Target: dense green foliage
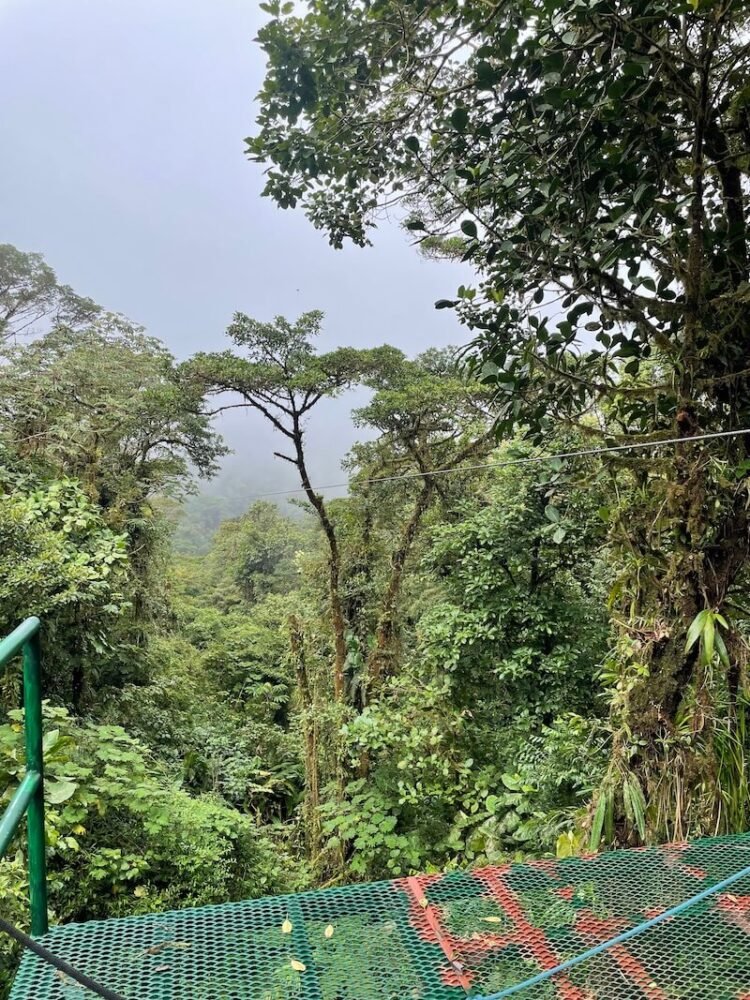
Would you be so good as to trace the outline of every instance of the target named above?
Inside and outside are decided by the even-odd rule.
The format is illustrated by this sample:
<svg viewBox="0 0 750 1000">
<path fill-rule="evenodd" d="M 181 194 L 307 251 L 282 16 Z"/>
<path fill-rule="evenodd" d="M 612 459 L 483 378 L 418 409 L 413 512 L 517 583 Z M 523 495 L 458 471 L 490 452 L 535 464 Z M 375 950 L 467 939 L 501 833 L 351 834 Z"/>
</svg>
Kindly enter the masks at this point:
<svg viewBox="0 0 750 1000">
<path fill-rule="evenodd" d="M 747 427 L 750 420 L 747 224 L 750 162 L 748 8 L 744 0 L 516 0 L 489 5 L 479 0 L 349 2 L 318 0 L 292 6 L 271 0 L 260 40 L 269 58 L 256 134 L 248 140 L 249 155 L 267 165 L 266 193 L 284 208 L 299 205 L 334 244 L 368 242 L 383 206 L 403 203 L 406 226 L 430 254 L 460 256 L 474 266 L 478 280 L 436 306 L 456 309 L 471 331 L 474 368 L 492 392 L 498 430 L 508 435 L 518 428 L 541 444 L 557 426 L 575 424 L 609 442 L 642 435 L 683 438 Z M 625 801 L 649 806 L 638 826 L 662 838 L 724 825 L 723 746 L 743 741 L 746 646 L 735 605 L 746 586 L 750 544 L 746 437 L 740 436 L 635 460 L 625 501 L 610 505 L 620 635 L 613 667 L 619 674 L 619 693 L 613 701 L 613 760 L 600 802 L 622 819 Z M 706 658 L 688 637 L 694 620 L 712 625 L 718 613 L 725 652 Z"/>
<path fill-rule="evenodd" d="M 268 164 L 267 193 L 285 208 L 300 204 L 334 242 L 366 242 L 383 203 L 404 201 L 406 226 L 429 254 L 464 257 L 478 281 L 437 305 L 454 308 L 472 331 L 468 367 L 449 350 L 408 357 L 395 347 L 318 349 L 322 312 L 264 322 L 238 312 L 227 332 L 232 347 L 176 364 L 159 342 L 60 285 L 41 257 L 0 246 L 0 627 L 4 632 L 32 612 L 44 618 L 51 907 L 56 919 L 86 919 L 527 855 L 559 854 L 748 827 L 747 660 L 750 466 L 743 437 L 689 443 L 700 432 L 745 427 L 749 421 L 746 206 L 749 154 L 747 12 L 740 1 L 522 0 L 514 3 L 309 0 L 305 6 L 270 1 L 260 38 L 270 59 L 252 155 Z M 210 418 L 229 405 L 274 428 L 301 490 L 291 512 L 268 502 L 242 503 L 225 518 L 218 500 L 184 500 L 225 453 Z M 364 434 L 346 459 L 349 494 L 330 500 L 311 480 L 307 431 L 320 403 L 356 386 L 369 396 L 351 418 Z M 9 800 L 23 767 L 16 666 L 0 679 L 0 805 Z M 25 871 L 21 838 L 0 865 L 0 889 L 24 922 Z M 543 460 L 538 451 L 571 453 L 599 444 L 673 437 L 677 447 Z"/>
<path fill-rule="evenodd" d="M 51 907 L 55 919 L 84 919 L 200 903 L 355 877 L 372 877 L 525 852 L 554 851 L 561 835 L 578 844 L 586 818 L 586 797 L 603 773 L 606 699 L 598 676 L 609 638 L 603 586 L 602 469 L 475 469 L 475 465 L 524 454 L 523 446 L 496 451 L 486 390 L 456 369 L 448 353 L 431 351 L 412 361 L 396 350 L 315 352 L 312 339 L 322 319 L 317 313 L 293 323 L 236 318 L 229 335 L 247 355 L 201 355 L 177 370 L 160 345 L 115 317 L 76 330 L 59 325 L 26 345 L 8 348 L 0 374 L 2 467 L 0 618 L 6 631 L 31 612 L 44 619 Z M 251 503 L 240 516 L 221 522 L 198 556 L 169 551 L 176 504 L 190 489 L 192 470 L 209 474 L 223 447 L 210 430 L 203 394 L 230 389 L 285 430 L 306 501 L 287 514 L 269 502 Z M 349 497 L 332 501 L 318 495 L 308 477 L 304 420 L 321 397 L 365 382 L 372 396 L 352 417 L 369 435 L 347 459 L 353 485 Z M 0 728 L 0 783 L 7 801 L 23 769 L 16 667 L 2 678 L 9 723 Z M 25 871 L 20 839 L 0 873 L 16 921 L 25 921 Z M 182 538 L 203 532 L 201 509 L 187 506 Z"/>
</svg>

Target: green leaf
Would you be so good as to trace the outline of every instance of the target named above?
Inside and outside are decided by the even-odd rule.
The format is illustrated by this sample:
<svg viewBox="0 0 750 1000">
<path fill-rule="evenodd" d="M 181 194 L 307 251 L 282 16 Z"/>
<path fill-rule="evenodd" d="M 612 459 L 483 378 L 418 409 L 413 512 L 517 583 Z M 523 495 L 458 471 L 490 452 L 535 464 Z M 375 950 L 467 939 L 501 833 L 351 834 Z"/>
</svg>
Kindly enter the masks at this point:
<svg viewBox="0 0 750 1000">
<path fill-rule="evenodd" d="M 603 828 L 607 811 L 607 793 L 601 791 L 597 804 L 592 825 L 589 846 L 592 851 L 598 850 L 601 842 Z"/>
<path fill-rule="evenodd" d="M 715 649 L 715 636 L 716 632 L 714 618 L 713 614 L 709 613 L 706 618 L 703 631 L 703 655 L 705 663 L 710 664 L 713 660 Z"/>
<path fill-rule="evenodd" d="M 465 130 L 469 120 L 469 115 L 468 110 L 464 107 L 456 107 L 451 114 L 451 123 L 456 130 L 462 132 Z"/>
<path fill-rule="evenodd" d="M 626 815 L 638 832 L 641 839 L 645 839 L 646 833 L 645 815 L 646 807 L 645 799 L 640 785 L 636 778 L 629 775 L 623 781 L 623 799 Z"/>
<path fill-rule="evenodd" d="M 476 67 L 476 78 L 478 89 L 491 89 L 497 80 L 497 73 L 494 67 L 488 61 L 479 61 Z"/>
<path fill-rule="evenodd" d="M 715 636 L 716 650 L 718 654 L 720 661 L 725 668 L 729 669 L 730 665 L 730 660 L 727 648 L 723 638 L 717 629 Z"/>
<path fill-rule="evenodd" d="M 48 802 L 54 805 L 57 805 L 67 801 L 74 795 L 78 787 L 77 783 L 66 779 L 60 779 L 56 781 L 47 781 L 45 784 L 45 796 Z"/>
<path fill-rule="evenodd" d="M 706 609 L 700 611 L 691 624 L 688 631 L 686 641 L 685 652 L 687 652 L 695 645 L 702 633 L 709 611 Z"/>
<path fill-rule="evenodd" d="M 471 238 L 476 238 L 478 233 L 477 226 L 473 220 L 465 220 L 461 222 L 461 229 L 463 233 Z"/>
<path fill-rule="evenodd" d="M 553 542 L 558 545 L 562 543 L 566 536 L 566 529 L 562 526 L 557 528 L 553 535 Z"/>
<path fill-rule="evenodd" d="M 561 516 L 559 509 L 551 504 L 546 507 L 544 512 L 547 519 L 553 523 L 559 523 Z"/>
<path fill-rule="evenodd" d="M 404 144 L 409 151 L 415 154 L 419 153 L 420 146 L 419 139 L 414 135 L 410 135 L 404 140 Z"/>
<path fill-rule="evenodd" d="M 58 741 L 60 734 L 59 728 L 45 733 L 43 739 L 43 752 L 46 757 Z"/>
</svg>

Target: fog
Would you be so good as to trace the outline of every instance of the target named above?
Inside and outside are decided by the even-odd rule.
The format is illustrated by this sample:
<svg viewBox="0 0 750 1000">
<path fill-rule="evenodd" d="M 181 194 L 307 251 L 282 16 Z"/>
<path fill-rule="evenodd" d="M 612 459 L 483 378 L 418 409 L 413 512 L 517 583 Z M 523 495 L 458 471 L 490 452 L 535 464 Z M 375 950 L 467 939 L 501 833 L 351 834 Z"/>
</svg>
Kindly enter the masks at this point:
<svg viewBox="0 0 750 1000">
<path fill-rule="evenodd" d="M 299 212 L 283 212 L 261 197 L 262 168 L 245 160 L 243 138 L 253 130 L 254 99 L 263 79 L 264 55 L 253 39 L 265 16 L 251 0 L 0 0 L 0 31 L 2 35 L 0 130 L 3 140 L 0 193 L 0 241 L 43 254 L 62 279 L 107 308 L 122 312 L 164 341 L 177 357 L 227 346 L 223 331 L 237 309 L 262 319 L 318 308 L 327 314 L 321 347 L 393 343 L 412 355 L 429 346 L 463 342 L 466 335 L 449 311 L 434 311 L 434 300 L 451 294 L 468 275 L 460 266 L 423 260 L 393 218 L 377 229 L 374 248 L 334 251 Z M 234 410 L 218 422 L 233 452 L 209 489 L 215 496 L 246 497 L 295 486 L 294 470 L 271 457 L 276 443 L 258 415 Z M 308 431 L 315 482 L 341 482 L 340 460 L 358 435 L 347 415 L 358 399 L 350 396 L 320 407 Z"/>
</svg>

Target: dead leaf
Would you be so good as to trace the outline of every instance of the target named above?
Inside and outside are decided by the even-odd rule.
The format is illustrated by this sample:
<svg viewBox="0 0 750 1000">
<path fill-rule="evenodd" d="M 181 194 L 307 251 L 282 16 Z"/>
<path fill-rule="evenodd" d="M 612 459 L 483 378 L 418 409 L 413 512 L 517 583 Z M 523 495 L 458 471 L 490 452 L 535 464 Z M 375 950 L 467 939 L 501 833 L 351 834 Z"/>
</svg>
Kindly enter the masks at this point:
<svg viewBox="0 0 750 1000">
<path fill-rule="evenodd" d="M 292 932 L 293 926 L 291 922 L 287 917 L 284 921 L 281 927 L 282 934 L 289 934 Z"/>
<path fill-rule="evenodd" d="M 290 963 L 292 968 L 296 971 L 301 973 L 306 971 L 306 966 L 301 962 L 293 958 Z"/>
<path fill-rule="evenodd" d="M 325 938 L 330 939 L 334 933 L 334 926 L 330 924 L 325 927 L 324 934 Z"/>
<path fill-rule="evenodd" d="M 422 908 L 425 909 L 429 906 L 429 903 L 426 897 L 422 897 L 419 899 L 419 903 Z"/>
<path fill-rule="evenodd" d="M 492 915 L 481 918 L 484 922 L 486 922 L 495 924 L 499 924 L 503 922 L 503 920 L 500 916 Z"/>
<path fill-rule="evenodd" d="M 156 967 L 155 972 L 159 973 L 163 972 L 170 971 L 171 967 L 167 965 L 161 965 L 163 966 Z"/>
</svg>

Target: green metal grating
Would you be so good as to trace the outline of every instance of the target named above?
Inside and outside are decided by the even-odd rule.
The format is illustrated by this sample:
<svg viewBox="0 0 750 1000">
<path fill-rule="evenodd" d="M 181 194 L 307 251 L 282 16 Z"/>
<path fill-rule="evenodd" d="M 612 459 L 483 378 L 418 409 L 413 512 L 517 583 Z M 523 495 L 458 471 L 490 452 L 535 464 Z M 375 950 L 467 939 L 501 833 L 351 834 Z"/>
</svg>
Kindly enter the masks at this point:
<svg viewBox="0 0 750 1000">
<path fill-rule="evenodd" d="M 750 834 L 670 846 L 383 882 L 141 917 L 55 927 L 42 940 L 49 949 L 128 1000 L 458 1000 L 465 996 L 488 996 L 522 982 L 682 902 L 750 865 Z M 750 1000 L 750 875 L 732 887 L 599 956 L 516 995 L 527 1000 Z M 25 954 L 10 1000 L 90 1000 L 93 994 L 58 975 L 35 956 Z"/>
</svg>

